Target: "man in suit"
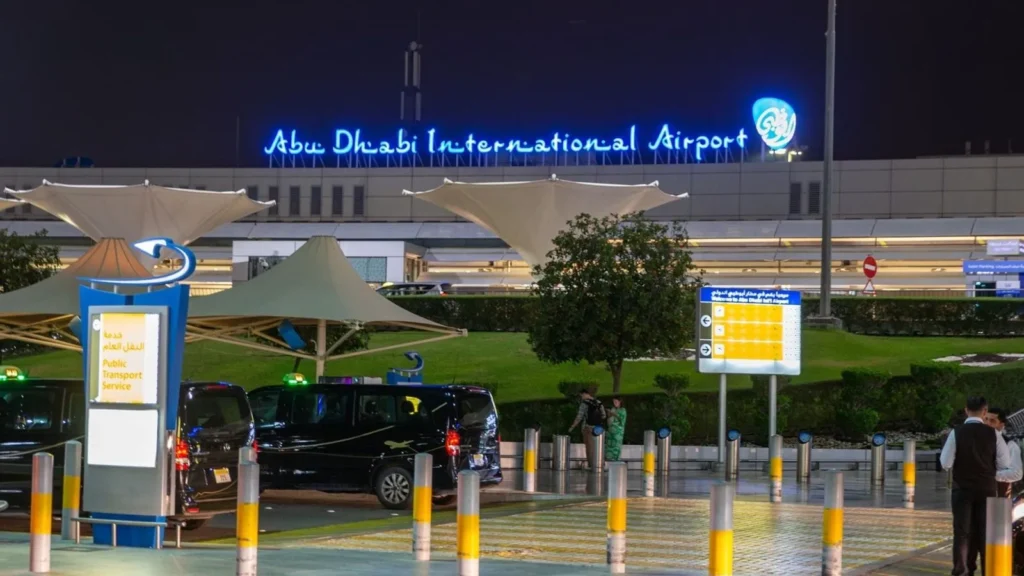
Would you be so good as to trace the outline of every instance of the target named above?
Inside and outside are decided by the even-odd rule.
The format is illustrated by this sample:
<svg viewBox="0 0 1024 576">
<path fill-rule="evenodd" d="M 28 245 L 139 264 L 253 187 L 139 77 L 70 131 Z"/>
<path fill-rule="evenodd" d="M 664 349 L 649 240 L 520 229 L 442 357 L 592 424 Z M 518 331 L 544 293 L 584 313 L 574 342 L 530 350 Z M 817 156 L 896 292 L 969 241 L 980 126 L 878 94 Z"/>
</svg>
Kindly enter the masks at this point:
<svg viewBox="0 0 1024 576">
<path fill-rule="evenodd" d="M 984 571 L 986 515 L 986 499 L 997 495 L 997 472 L 1008 470 L 1011 466 L 1009 450 L 1002 436 L 984 422 L 988 407 L 984 397 L 968 397 L 965 410 L 967 418 L 963 424 L 955 428 L 949 435 L 940 456 L 942 467 L 947 470 L 952 469 L 953 485 L 951 500 L 953 515 L 953 576 L 963 576 L 974 575 L 977 571 L 979 554 Z"/>
<path fill-rule="evenodd" d="M 1006 441 L 1010 456 L 1010 470 L 997 471 L 997 492 L 1000 497 L 1011 497 L 1013 484 L 1021 480 L 1024 475 L 1024 466 L 1022 462 L 1020 446 L 1017 441 L 1006 440 L 1007 413 L 1003 408 L 989 407 L 985 422 L 995 429 Z"/>
</svg>

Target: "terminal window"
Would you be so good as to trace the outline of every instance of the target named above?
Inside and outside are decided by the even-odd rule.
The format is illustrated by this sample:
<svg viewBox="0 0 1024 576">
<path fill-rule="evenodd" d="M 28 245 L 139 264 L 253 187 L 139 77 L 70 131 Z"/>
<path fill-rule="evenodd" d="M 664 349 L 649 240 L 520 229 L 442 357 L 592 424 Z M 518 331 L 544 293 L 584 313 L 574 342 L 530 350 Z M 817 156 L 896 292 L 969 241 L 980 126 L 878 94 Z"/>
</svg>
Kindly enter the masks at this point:
<svg viewBox="0 0 1024 576">
<path fill-rule="evenodd" d="M 251 185 L 246 188 L 246 193 L 248 197 L 252 200 L 257 201 L 259 200 L 259 186 Z"/>
<path fill-rule="evenodd" d="M 808 210 L 809 214 L 820 214 L 821 190 L 821 182 L 810 182 L 808 188 Z"/>
<path fill-rule="evenodd" d="M 343 208 L 344 186 L 337 185 L 332 187 L 332 206 L 331 215 L 340 216 L 344 214 Z"/>
<path fill-rule="evenodd" d="M 294 217 L 300 215 L 300 186 L 291 186 L 289 189 L 289 211 L 288 216 Z"/>
<path fill-rule="evenodd" d="M 795 182 L 790 183 L 789 202 L 789 215 L 800 215 L 802 211 L 802 183 Z"/>
<path fill-rule="evenodd" d="M 268 200 L 276 203 L 273 206 L 269 207 L 267 212 L 269 216 L 279 216 L 279 209 L 278 205 L 279 199 L 279 188 L 276 186 L 270 186 L 268 192 Z"/>
<path fill-rule="evenodd" d="M 353 215 L 358 216 L 364 216 L 365 192 L 365 187 L 360 185 L 361 186 L 354 186 L 353 191 Z"/>
<path fill-rule="evenodd" d="M 310 216 L 320 216 L 322 208 L 322 190 L 321 186 L 311 186 L 310 205 Z"/>
</svg>

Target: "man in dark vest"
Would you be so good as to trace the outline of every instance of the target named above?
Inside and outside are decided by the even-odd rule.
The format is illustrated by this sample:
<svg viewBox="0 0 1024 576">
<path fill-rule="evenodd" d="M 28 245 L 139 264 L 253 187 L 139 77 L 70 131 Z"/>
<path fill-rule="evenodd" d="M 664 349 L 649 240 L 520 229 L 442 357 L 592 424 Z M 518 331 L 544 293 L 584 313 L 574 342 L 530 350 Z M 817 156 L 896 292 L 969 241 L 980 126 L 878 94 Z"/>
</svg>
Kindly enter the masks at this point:
<svg viewBox="0 0 1024 576">
<path fill-rule="evenodd" d="M 971 397 L 966 401 L 966 421 L 950 433 L 940 455 L 941 466 L 947 470 L 952 469 L 953 481 L 951 500 L 953 516 L 953 576 L 973 575 L 977 572 L 979 554 L 984 572 L 984 561 L 987 498 L 997 496 L 997 471 L 1010 469 L 1010 455 L 1003 437 L 984 422 L 988 405 L 984 397 Z"/>
</svg>

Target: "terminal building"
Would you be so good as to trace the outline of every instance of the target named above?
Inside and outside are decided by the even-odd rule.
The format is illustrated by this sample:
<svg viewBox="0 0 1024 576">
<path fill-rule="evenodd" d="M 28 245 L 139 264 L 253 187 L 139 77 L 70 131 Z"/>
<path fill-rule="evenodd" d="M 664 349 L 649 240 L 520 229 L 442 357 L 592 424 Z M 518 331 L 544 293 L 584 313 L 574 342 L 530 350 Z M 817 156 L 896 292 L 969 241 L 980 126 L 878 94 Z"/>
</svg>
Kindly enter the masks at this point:
<svg viewBox="0 0 1024 576">
<path fill-rule="evenodd" d="M 689 195 L 647 212 L 653 219 L 684 223 L 695 261 L 711 284 L 794 289 L 814 292 L 819 286 L 823 163 L 802 159 L 794 137 L 796 116 L 780 99 L 761 99 L 753 106 L 754 126 L 717 135 L 686 137 L 667 124 L 647 130 L 633 126 L 605 138 L 576 138 L 565 132 L 535 140 L 486 141 L 471 134 L 453 142 L 433 128 L 416 134 L 400 129 L 392 140 L 367 140 L 371 131 L 338 127 L 327 142 L 300 139 L 296 130 L 280 130 L 266 141 L 267 168 L 0 168 L 0 184 L 12 190 L 34 189 L 44 181 L 84 185 L 154 185 L 205 190 L 245 190 L 252 199 L 276 201 L 276 206 L 238 222 L 227 224 L 191 244 L 200 261 L 193 289 L 206 294 L 249 279 L 286 257 L 311 236 L 332 235 L 368 283 L 449 282 L 457 291 L 522 290 L 532 282 L 529 266 L 516 251 L 487 229 L 405 192 L 435 189 L 447 179 L 459 182 L 517 182 L 557 178 L 570 181 L 632 185 L 656 182 L 669 195 Z M 878 262 L 875 290 L 983 295 L 1019 290 L 1024 267 L 1016 262 L 1018 241 L 1024 234 L 1024 156 L 983 154 L 952 157 L 836 162 L 833 199 L 833 289 L 855 293 L 866 287 L 860 263 L 871 254 Z M 18 234 L 46 230 L 69 264 L 92 243 L 73 227 L 26 203 L 0 213 L 0 226 Z"/>
</svg>

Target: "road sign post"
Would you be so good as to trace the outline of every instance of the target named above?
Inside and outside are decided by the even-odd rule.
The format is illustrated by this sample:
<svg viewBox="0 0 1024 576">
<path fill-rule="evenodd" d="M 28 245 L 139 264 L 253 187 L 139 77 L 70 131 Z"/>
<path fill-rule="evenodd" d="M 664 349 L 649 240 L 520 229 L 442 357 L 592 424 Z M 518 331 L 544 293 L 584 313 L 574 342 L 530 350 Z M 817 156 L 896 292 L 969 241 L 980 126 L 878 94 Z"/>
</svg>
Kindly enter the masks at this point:
<svg viewBox="0 0 1024 576">
<path fill-rule="evenodd" d="M 873 282 L 878 270 L 878 265 L 876 260 L 873 256 L 869 255 L 864 260 L 862 266 L 863 272 L 867 280 L 864 288 L 863 293 L 867 295 L 871 295 L 875 294 L 875 290 Z"/>
</svg>

